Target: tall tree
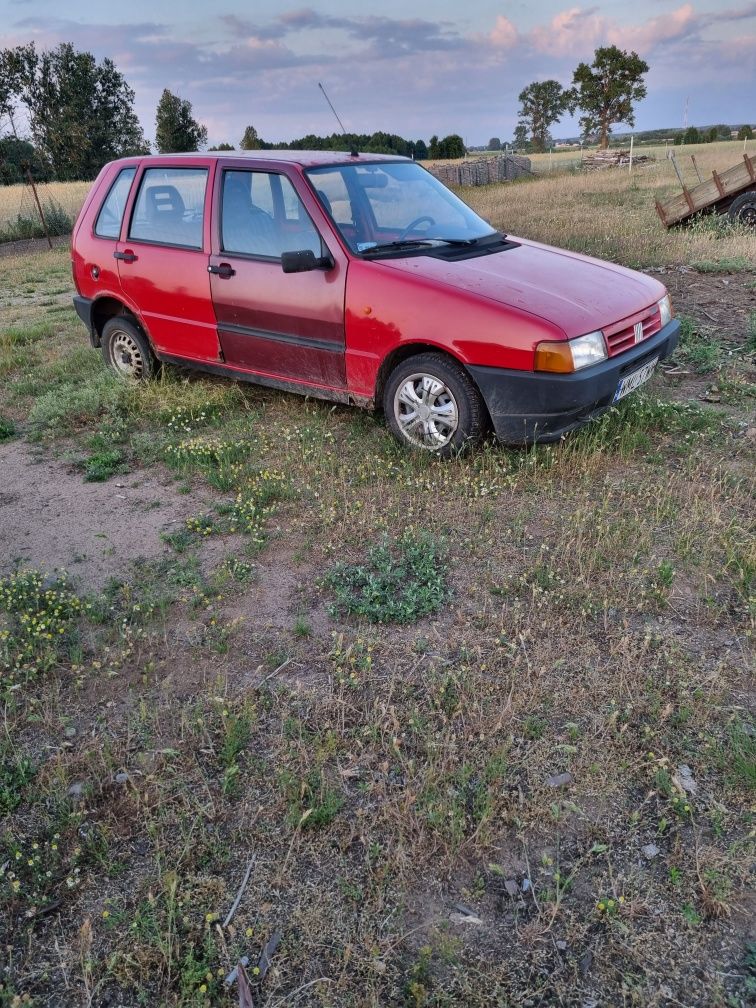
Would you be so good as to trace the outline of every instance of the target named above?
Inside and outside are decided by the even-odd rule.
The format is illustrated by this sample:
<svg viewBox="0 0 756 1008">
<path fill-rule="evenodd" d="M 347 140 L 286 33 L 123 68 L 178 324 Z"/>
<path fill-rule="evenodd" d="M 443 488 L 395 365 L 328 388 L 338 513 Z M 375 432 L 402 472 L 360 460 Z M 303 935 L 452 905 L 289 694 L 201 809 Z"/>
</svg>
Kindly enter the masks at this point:
<svg viewBox="0 0 756 1008">
<path fill-rule="evenodd" d="M 439 152 L 439 139 L 437 135 L 434 135 L 430 138 L 428 150 L 428 157 L 431 159 L 437 159 L 441 156 Z"/>
<path fill-rule="evenodd" d="M 133 107 L 134 93 L 112 61 L 106 58 L 99 65 L 92 54 L 78 51 L 69 43 L 63 43 L 53 50 L 40 52 L 31 44 L 0 52 L 0 76 L 5 83 L 5 96 L 0 92 L 0 100 L 7 107 L 16 101 L 26 109 L 33 138 L 38 149 L 49 163 L 56 178 L 66 180 L 93 178 L 105 162 L 127 155 L 149 152 Z"/>
<path fill-rule="evenodd" d="M 519 150 L 528 148 L 528 133 L 527 128 L 524 123 L 519 123 L 515 129 L 514 132 L 513 146 Z"/>
<path fill-rule="evenodd" d="M 500 138 L 496 137 L 492 137 L 489 141 L 487 146 L 487 150 L 492 151 L 500 151 L 502 146 Z"/>
<path fill-rule="evenodd" d="M 156 144 L 160 153 L 190 152 L 198 150 L 207 142 L 207 128 L 194 120 L 191 102 L 171 93 L 168 89 L 164 89 L 156 110 Z"/>
<path fill-rule="evenodd" d="M 628 53 L 613 45 L 596 49 L 593 64 L 580 63 L 573 74 L 574 104 L 584 113 L 580 120 L 584 136 L 597 134 L 600 148 L 607 148 L 612 126 L 617 123 L 625 123 L 631 127 L 635 125 L 634 104 L 643 99 L 648 93 L 642 76 L 649 71 L 649 65 L 634 52 Z"/>
<path fill-rule="evenodd" d="M 747 124 L 740 127 L 737 135 L 737 139 L 742 140 L 748 139 L 752 139 L 754 135 L 753 128 Z"/>
<path fill-rule="evenodd" d="M 462 158 L 466 155 L 466 150 L 463 138 L 456 134 L 446 135 L 442 140 L 438 142 L 438 153 L 437 157 L 445 159 L 455 159 Z"/>
<path fill-rule="evenodd" d="M 425 160 L 428 156 L 428 149 L 426 143 L 421 138 L 414 143 L 414 160 Z"/>
<path fill-rule="evenodd" d="M 538 151 L 545 151 L 551 140 L 550 129 L 572 105 L 573 96 L 571 91 L 567 91 L 555 80 L 551 79 L 541 82 L 533 82 L 520 92 L 519 99 L 521 104 L 520 115 L 520 123 L 531 137 L 534 149 Z"/>
<path fill-rule="evenodd" d="M 252 125 L 248 125 L 245 129 L 243 136 L 240 142 L 240 148 L 243 150 L 257 150 L 262 149 L 262 142 L 256 130 Z"/>
</svg>

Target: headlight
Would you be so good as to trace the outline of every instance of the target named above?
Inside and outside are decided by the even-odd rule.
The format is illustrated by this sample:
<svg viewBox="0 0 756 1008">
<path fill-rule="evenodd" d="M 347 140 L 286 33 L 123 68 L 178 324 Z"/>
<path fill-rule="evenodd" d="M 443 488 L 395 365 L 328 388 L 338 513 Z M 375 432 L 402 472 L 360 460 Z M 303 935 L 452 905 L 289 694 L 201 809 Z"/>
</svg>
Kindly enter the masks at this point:
<svg viewBox="0 0 756 1008">
<path fill-rule="evenodd" d="M 671 302 L 669 294 L 666 294 L 658 303 L 661 320 L 661 327 L 663 327 L 669 323 L 673 316 Z"/>
<path fill-rule="evenodd" d="M 534 370 L 562 373 L 570 373 L 600 362 L 608 358 L 602 331 L 596 331 L 568 341 L 560 342 L 541 342 L 536 348 Z"/>
</svg>

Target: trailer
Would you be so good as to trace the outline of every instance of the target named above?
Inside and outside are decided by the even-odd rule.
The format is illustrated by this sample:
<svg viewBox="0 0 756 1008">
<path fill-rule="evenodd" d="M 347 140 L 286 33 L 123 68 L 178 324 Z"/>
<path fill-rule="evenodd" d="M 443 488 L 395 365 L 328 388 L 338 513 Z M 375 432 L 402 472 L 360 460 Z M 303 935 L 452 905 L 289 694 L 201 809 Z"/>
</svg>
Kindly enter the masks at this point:
<svg viewBox="0 0 756 1008">
<path fill-rule="evenodd" d="M 690 189 L 681 183 L 684 191 L 662 204 L 656 199 L 656 210 L 663 224 L 668 228 L 683 223 L 699 213 L 727 213 L 733 221 L 756 227 L 756 158 L 743 153 L 743 161 L 719 174 L 715 169 L 711 177 Z"/>
</svg>

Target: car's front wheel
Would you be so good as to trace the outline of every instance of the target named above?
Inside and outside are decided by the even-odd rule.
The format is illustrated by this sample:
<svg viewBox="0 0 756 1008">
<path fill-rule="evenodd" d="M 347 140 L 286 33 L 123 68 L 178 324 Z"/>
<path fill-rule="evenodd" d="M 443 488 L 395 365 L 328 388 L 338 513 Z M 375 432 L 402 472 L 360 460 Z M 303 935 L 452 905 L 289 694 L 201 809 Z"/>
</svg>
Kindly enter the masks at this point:
<svg viewBox="0 0 756 1008">
<path fill-rule="evenodd" d="M 457 362 L 439 353 L 424 353 L 409 358 L 398 365 L 390 375 L 384 391 L 384 412 L 390 429 L 400 442 L 415 449 L 428 451 L 445 458 L 451 457 L 475 445 L 483 436 L 486 425 L 486 411 L 478 389 L 467 373 Z"/>
<path fill-rule="evenodd" d="M 101 342 L 103 355 L 107 364 L 122 378 L 135 381 L 148 380 L 156 373 L 158 364 L 152 353 L 148 340 L 135 323 L 123 316 L 117 316 L 108 320 L 103 328 Z"/>
</svg>

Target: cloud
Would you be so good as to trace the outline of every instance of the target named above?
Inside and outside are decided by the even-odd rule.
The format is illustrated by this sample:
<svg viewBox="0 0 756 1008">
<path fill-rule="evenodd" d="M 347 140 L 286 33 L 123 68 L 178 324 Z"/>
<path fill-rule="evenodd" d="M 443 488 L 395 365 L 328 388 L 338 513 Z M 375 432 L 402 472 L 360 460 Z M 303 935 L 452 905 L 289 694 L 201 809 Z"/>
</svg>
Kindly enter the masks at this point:
<svg viewBox="0 0 756 1008">
<path fill-rule="evenodd" d="M 470 142 L 511 134 L 517 117 L 517 94 L 533 79 L 556 78 L 567 84 L 578 60 L 590 60 L 595 46 L 613 44 L 640 52 L 650 62 L 649 99 L 639 108 L 638 127 L 664 126 L 674 121 L 665 111 L 665 95 L 674 94 L 674 109 L 678 108 L 680 88 L 690 95 L 703 80 L 713 95 L 732 93 L 716 118 L 746 119 L 751 113 L 749 87 L 736 86 L 738 77 L 753 82 L 756 50 L 747 20 L 756 17 L 756 0 L 748 0 L 723 11 L 715 8 L 716 0 L 676 0 L 665 10 L 645 19 L 628 8 L 621 20 L 606 13 L 607 8 L 567 0 L 561 12 L 527 30 L 500 13 L 477 35 L 465 30 L 462 13 L 458 21 L 360 14 L 340 16 L 312 7 L 293 7 L 267 19 L 219 11 L 200 23 L 149 21 L 130 23 L 126 14 L 118 25 L 31 16 L 0 28 L 0 48 L 34 39 L 42 49 L 65 41 L 116 61 L 137 94 L 137 111 L 149 132 L 160 93 L 165 86 L 193 102 L 196 117 L 210 126 L 211 142 L 237 141 L 248 121 L 268 140 L 288 139 L 308 133 L 331 133 L 335 123 L 316 86 L 322 80 L 348 129 L 363 132 L 384 129 L 416 137 L 459 132 Z M 560 130 L 567 136 L 577 125 L 568 119 Z"/>
<path fill-rule="evenodd" d="M 601 13 L 597 7 L 587 8 L 573 7 L 556 14 L 548 24 L 534 27 L 528 35 L 528 41 L 537 51 L 559 56 L 566 55 L 580 55 L 600 45 L 616 45 L 623 49 L 633 49 L 642 55 L 648 54 L 668 42 L 682 39 L 700 30 L 704 22 L 696 13 L 691 3 L 687 3 L 675 10 L 653 17 L 638 25 L 621 26 Z"/>
<path fill-rule="evenodd" d="M 514 47 L 518 41 L 518 31 L 514 24 L 507 18 L 503 15 L 499 15 L 491 32 L 489 37 L 491 42 L 495 47 L 507 49 Z"/>
</svg>

